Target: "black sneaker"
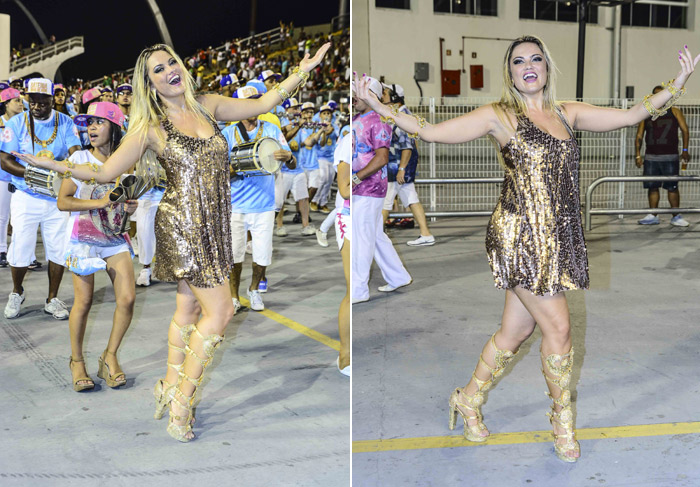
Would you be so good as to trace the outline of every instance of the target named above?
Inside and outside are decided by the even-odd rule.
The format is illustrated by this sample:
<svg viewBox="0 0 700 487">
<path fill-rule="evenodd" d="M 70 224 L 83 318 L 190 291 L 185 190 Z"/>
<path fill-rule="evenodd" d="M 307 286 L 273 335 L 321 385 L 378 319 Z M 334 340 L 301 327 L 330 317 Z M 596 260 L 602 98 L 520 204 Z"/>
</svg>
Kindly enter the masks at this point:
<svg viewBox="0 0 700 487">
<path fill-rule="evenodd" d="M 0 267 L 7 267 L 9 264 L 6 257 L 8 257 L 7 256 L 6 252 L 0 252 Z"/>
<path fill-rule="evenodd" d="M 29 264 L 28 269 L 34 271 L 32 270 L 37 270 L 41 268 L 42 266 L 42 262 L 41 264 L 38 260 L 34 260 L 33 262 Z"/>
<path fill-rule="evenodd" d="M 298 211 L 294 216 L 292 222 L 296 224 L 298 224 L 302 222 L 300 213 Z"/>
</svg>

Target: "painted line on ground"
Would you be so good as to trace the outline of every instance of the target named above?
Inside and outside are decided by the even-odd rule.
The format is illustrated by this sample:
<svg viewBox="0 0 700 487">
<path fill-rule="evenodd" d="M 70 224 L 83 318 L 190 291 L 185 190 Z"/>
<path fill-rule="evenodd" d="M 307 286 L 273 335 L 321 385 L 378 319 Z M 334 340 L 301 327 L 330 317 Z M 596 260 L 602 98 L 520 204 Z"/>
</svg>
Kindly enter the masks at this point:
<svg viewBox="0 0 700 487">
<path fill-rule="evenodd" d="M 353 441 L 353 453 L 362 453 L 386 451 L 409 450 L 497 445 L 552 442 L 551 430 L 492 434 L 485 442 L 479 443 L 471 442 L 460 436 L 421 437 L 378 440 L 367 440 Z M 694 434 L 700 433 L 700 422 L 687 422 L 683 423 L 669 423 L 597 428 L 579 428 L 575 429 L 577 440 L 593 440 L 667 435 Z"/>
<path fill-rule="evenodd" d="M 276 312 L 266 309 L 260 312 L 254 311 L 251 308 L 251 312 L 260 314 L 277 322 L 295 331 L 321 343 L 337 351 L 340 351 L 340 342 L 325 335 L 311 328 L 307 327 Z M 240 296 L 240 302 L 242 304 L 250 309 L 250 301 Z"/>
</svg>

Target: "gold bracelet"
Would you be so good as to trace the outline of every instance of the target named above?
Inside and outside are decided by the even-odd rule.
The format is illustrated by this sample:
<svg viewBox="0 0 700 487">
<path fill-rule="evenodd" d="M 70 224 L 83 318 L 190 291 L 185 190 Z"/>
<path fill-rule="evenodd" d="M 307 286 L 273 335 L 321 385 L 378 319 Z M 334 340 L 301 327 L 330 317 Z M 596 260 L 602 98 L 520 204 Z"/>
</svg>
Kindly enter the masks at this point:
<svg viewBox="0 0 700 487">
<path fill-rule="evenodd" d="M 653 95 L 646 95 L 643 100 L 642 103 L 644 107 L 650 115 L 652 121 L 655 121 L 658 117 L 663 116 L 666 112 L 655 108 L 648 99 Z"/>
<path fill-rule="evenodd" d="M 673 85 L 675 78 L 666 83 L 662 83 L 662 87 L 666 89 L 672 94 L 672 98 L 660 109 L 665 112 L 675 104 L 681 96 L 685 94 L 686 90 L 685 87 L 679 89 Z"/>
<path fill-rule="evenodd" d="M 299 66 L 297 66 L 292 70 L 292 74 L 296 74 L 302 81 L 305 85 L 311 73 L 302 71 Z"/>
<path fill-rule="evenodd" d="M 69 160 L 64 160 L 66 167 L 70 169 L 75 168 L 75 163 Z"/>
<path fill-rule="evenodd" d="M 276 94 L 277 93 L 280 97 L 282 102 L 286 101 L 290 96 L 289 92 L 285 89 L 279 84 L 275 87 Z"/>
<path fill-rule="evenodd" d="M 418 115 L 414 115 L 418 124 L 419 128 L 419 130 L 425 127 L 427 122 L 426 122 L 425 118 L 422 117 Z M 407 136 L 414 139 L 418 139 L 420 138 L 418 130 L 414 133 L 407 133 Z"/>
<path fill-rule="evenodd" d="M 391 112 L 394 116 L 398 116 L 399 114 L 399 110 L 397 105 L 392 105 L 391 110 Z"/>
<path fill-rule="evenodd" d="M 97 183 L 94 177 L 92 177 L 88 182 L 87 180 L 87 184 L 92 185 L 96 185 Z"/>
<path fill-rule="evenodd" d="M 101 168 L 97 164 L 93 163 L 89 163 L 87 164 L 93 172 L 98 173 L 99 173 Z"/>
<path fill-rule="evenodd" d="M 60 174 L 60 177 L 63 179 L 68 179 L 72 177 L 72 173 L 69 169 L 68 171 L 66 171 L 62 174 Z"/>
<path fill-rule="evenodd" d="M 384 117 L 380 115 L 380 121 L 383 123 L 391 125 L 395 125 L 395 120 L 391 117 Z"/>
</svg>

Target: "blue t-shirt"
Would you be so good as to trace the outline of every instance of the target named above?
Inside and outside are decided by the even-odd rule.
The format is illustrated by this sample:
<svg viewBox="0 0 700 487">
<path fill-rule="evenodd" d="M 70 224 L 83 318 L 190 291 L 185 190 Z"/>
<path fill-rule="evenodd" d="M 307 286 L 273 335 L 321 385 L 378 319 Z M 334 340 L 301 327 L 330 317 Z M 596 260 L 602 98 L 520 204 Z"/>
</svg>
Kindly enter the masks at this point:
<svg viewBox="0 0 700 487">
<path fill-rule="evenodd" d="M 81 145 L 76 127 L 69 116 L 52 110 L 48 119 L 43 121 L 34 119 L 34 129 L 36 138 L 43 141 L 50 140 L 54 132 L 56 117 L 58 115 L 58 125 L 55 139 L 44 149 L 40 143 L 33 143 L 28 126 L 28 112 L 21 113 L 13 117 L 7 122 L 0 141 L 0 151 L 8 153 L 12 152 L 29 153 L 40 156 L 42 151 L 50 151 L 51 155 L 46 154 L 53 159 L 61 161 L 69 158 L 68 150 L 74 146 L 80 149 Z M 28 188 L 23 177 L 19 177 L 12 175 L 12 183 L 17 189 L 27 193 L 32 196 L 41 199 L 54 201 L 54 198 L 38 194 Z M 16 162 L 26 167 L 26 163 L 20 160 Z"/>
<path fill-rule="evenodd" d="M 336 146 L 338 138 L 336 131 L 335 130 L 328 135 L 327 135 L 325 144 L 321 146 L 321 139 L 320 137 L 316 147 L 317 153 L 317 158 L 322 159 L 329 161 L 333 161 L 334 153 Z"/>
<path fill-rule="evenodd" d="M 303 172 L 303 169 L 300 163 L 301 152 L 300 149 L 303 144 L 303 139 L 301 139 L 301 130 L 299 130 L 293 138 L 287 140 L 289 149 L 292 153 L 296 159 L 297 163 L 295 169 L 289 169 L 284 163 L 281 167 L 281 172 L 287 173 L 298 174 Z"/>
<path fill-rule="evenodd" d="M 263 176 L 253 176 L 249 177 L 237 176 L 231 180 L 231 196 L 232 212 L 237 213 L 258 213 L 275 210 L 275 182 L 274 175 L 267 175 Z M 262 130 L 261 137 L 271 137 L 275 139 L 281 144 L 283 149 L 289 151 L 290 149 L 280 129 L 272 123 L 258 121 L 255 127 L 247 133 L 249 140 L 254 140 L 262 123 Z M 228 143 L 229 153 L 238 143 L 236 138 L 237 134 L 240 141 L 244 140 L 237 124 L 226 127 L 222 132 Z"/>
<path fill-rule="evenodd" d="M 314 170 L 319 168 L 317 154 L 317 147 L 315 144 L 312 148 L 308 148 L 304 143 L 305 140 L 317 130 L 310 128 L 303 128 L 299 130 L 300 144 L 300 156 L 298 160 L 302 168 L 307 171 Z"/>
<path fill-rule="evenodd" d="M 0 181 L 5 182 L 11 182 L 11 174 L 5 171 L 0 167 Z M 4 115 L 0 116 L 2 120 L 2 125 L 4 126 L 9 119 Z M 0 128 L 0 145 L 1 147 L 2 136 L 4 128 Z"/>
</svg>

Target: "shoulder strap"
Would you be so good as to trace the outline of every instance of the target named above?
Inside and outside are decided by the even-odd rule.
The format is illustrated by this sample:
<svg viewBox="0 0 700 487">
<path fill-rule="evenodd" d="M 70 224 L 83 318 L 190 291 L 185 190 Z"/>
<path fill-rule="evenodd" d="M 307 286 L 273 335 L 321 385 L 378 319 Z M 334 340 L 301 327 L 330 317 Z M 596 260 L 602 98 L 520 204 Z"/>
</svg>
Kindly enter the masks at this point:
<svg viewBox="0 0 700 487">
<path fill-rule="evenodd" d="M 567 130 L 570 136 L 570 137 L 575 138 L 575 135 L 572 129 L 569 124 L 567 119 L 564 115 L 560 107 L 555 105 L 554 109 L 557 114 Z"/>
</svg>

